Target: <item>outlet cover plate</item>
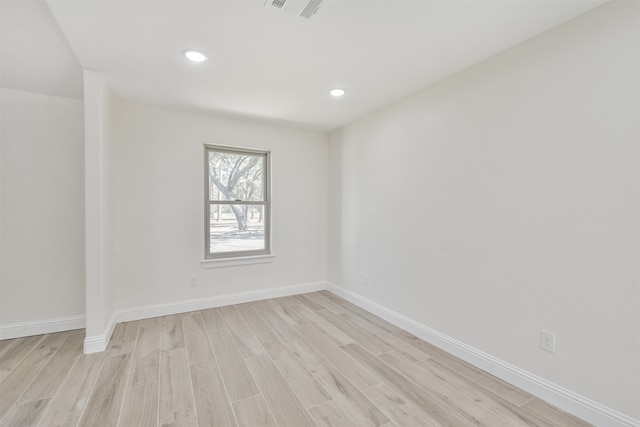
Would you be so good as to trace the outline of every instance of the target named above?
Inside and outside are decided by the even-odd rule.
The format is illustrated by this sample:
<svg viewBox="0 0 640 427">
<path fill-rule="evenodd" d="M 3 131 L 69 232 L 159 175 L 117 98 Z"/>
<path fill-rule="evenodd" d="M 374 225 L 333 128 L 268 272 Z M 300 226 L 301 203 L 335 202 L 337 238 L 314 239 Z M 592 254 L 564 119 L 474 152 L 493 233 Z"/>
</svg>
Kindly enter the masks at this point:
<svg viewBox="0 0 640 427">
<path fill-rule="evenodd" d="M 553 353 L 555 352 L 555 333 L 544 330 L 540 330 L 540 348 L 546 351 Z"/>
</svg>

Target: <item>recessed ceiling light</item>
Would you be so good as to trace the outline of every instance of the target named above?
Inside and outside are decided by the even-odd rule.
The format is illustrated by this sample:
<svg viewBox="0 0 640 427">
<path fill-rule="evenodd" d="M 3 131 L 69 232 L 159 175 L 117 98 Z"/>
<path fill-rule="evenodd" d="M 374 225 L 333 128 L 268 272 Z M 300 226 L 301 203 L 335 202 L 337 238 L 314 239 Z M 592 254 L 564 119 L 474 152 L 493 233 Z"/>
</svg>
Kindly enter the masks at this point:
<svg viewBox="0 0 640 427">
<path fill-rule="evenodd" d="M 195 50 L 189 49 L 187 49 L 183 51 L 185 57 L 190 60 L 194 62 L 203 62 L 207 60 L 207 56 L 200 52 Z"/>
<path fill-rule="evenodd" d="M 341 89 L 334 89 L 330 91 L 330 94 L 335 97 L 340 97 L 344 95 L 345 94 L 345 90 Z"/>
</svg>

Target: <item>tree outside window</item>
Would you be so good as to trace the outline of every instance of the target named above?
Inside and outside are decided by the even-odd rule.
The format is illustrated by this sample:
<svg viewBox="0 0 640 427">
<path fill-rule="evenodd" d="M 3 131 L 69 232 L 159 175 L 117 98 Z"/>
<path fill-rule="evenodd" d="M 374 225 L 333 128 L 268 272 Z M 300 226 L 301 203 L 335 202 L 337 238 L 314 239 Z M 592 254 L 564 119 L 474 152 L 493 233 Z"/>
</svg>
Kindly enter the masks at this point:
<svg viewBox="0 0 640 427">
<path fill-rule="evenodd" d="M 217 258 L 269 254 L 269 206 L 268 192 L 269 152 L 209 145 L 205 145 L 206 207 L 205 234 L 206 258 Z"/>
</svg>

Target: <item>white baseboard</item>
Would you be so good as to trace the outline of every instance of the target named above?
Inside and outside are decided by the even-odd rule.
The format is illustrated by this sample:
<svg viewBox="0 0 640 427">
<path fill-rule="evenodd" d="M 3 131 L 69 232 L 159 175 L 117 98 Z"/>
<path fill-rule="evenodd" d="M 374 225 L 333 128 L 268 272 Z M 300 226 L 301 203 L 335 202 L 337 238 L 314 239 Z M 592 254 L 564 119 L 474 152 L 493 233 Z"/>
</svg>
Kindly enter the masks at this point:
<svg viewBox="0 0 640 427">
<path fill-rule="evenodd" d="M 111 318 L 108 324 L 107 324 L 103 333 L 99 335 L 89 336 L 85 336 L 83 350 L 84 354 L 88 354 L 100 352 L 104 351 L 107 347 L 112 335 L 115 328 L 116 322 L 116 314 L 114 313 Z"/>
<path fill-rule="evenodd" d="M 640 427 L 640 421 L 617 411 L 531 373 L 501 360 L 437 331 L 419 323 L 386 307 L 332 283 L 327 283 L 327 290 L 376 315 L 381 318 L 454 355 L 562 409 L 597 426 L 608 427 Z"/>
<path fill-rule="evenodd" d="M 84 353 L 88 354 L 105 351 L 117 323 L 144 319 L 199 310 L 223 306 L 312 292 L 327 289 L 327 282 L 315 282 L 304 284 L 280 287 L 254 291 L 250 291 L 224 295 L 128 309 L 118 311 L 113 315 L 102 334 L 91 336 L 86 336 L 84 340 Z M 26 322 L 7 325 L 0 325 L 0 339 L 7 339 L 85 328 L 85 316 L 75 316 L 63 318 L 51 319 L 40 321 Z"/>
<path fill-rule="evenodd" d="M 104 351 L 107 347 L 116 324 L 124 322 L 139 320 L 218 307 L 273 298 L 317 291 L 327 289 L 327 282 L 318 282 L 289 286 L 210 297 L 126 309 L 117 311 L 111 319 L 103 334 L 84 338 L 84 353 L 89 354 Z"/>
<path fill-rule="evenodd" d="M 0 340 L 17 338 L 21 337 L 45 334 L 85 328 L 85 315 L 79 315 L 77 316 L 72 316 L 34 321 L 16 323 L 4 325 L 0 325 Z"/>
<path fill-rule="evenodd" d="M 131 321 L 188 312 L 230 305 L 256 301 L 272 298 L 287 296 L 323 290 L 327 289 L 327 282 L 315 282 L 310 283 L 251 291 L 197 299 L 187 300 L 169 303 L 126 309 L 118 311 L 116 315 L 116 323 Z"/>
</svg>

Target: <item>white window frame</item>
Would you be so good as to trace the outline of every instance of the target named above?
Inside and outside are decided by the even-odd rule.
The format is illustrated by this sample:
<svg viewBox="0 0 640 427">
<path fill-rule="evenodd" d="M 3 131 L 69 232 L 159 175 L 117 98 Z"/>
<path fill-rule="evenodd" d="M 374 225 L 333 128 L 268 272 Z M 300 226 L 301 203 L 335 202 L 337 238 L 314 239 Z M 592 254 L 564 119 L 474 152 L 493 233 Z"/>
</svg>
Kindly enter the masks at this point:
<svg viewBox="0 0 640 427">
<path fill-rule="evenodd" d="M 204 250 L 205 260 L 201 263 L 204 268 L 271 262 L 273 258 L 271 250 L 271 151 L 240 147 L 209 144 L 204 144 L 204 226 L 204 235 L 205 239 Z M 248 201 L 236 200 L 232 201 L 222 200 L 210 200 L 209 157 L 209 152 L 221 152 L 240 155 L 257 155 L 264 156 L 263 179 L 263 201 Z M 210 229 L 211 207 L 219 204 L 224 205 L 262 205 L 264 209 L 263 220 L 264 218 L 265 249 L 256 250 L 234 251 L 210 253 L 210 244 L 211 240 Z"/>
</svg>

